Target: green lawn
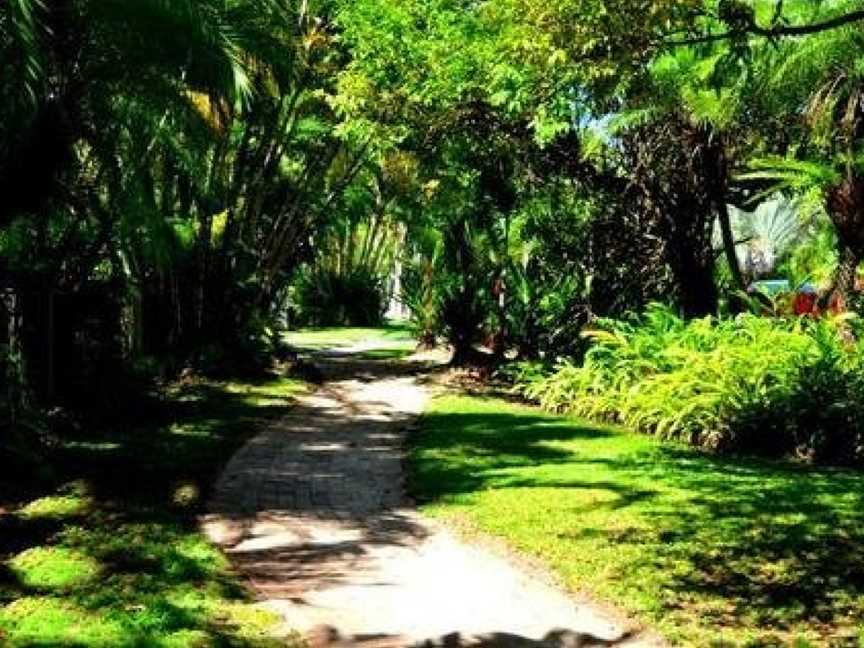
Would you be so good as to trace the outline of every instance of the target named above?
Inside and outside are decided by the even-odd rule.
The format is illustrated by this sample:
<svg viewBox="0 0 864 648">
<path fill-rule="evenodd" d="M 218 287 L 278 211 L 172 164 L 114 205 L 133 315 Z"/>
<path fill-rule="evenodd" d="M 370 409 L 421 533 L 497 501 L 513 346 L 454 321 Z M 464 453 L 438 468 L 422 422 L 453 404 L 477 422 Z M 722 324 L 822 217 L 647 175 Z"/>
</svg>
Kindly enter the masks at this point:
<svg viewBox="0 0 864 648">
<path fill-rule="evenodd" d="M 303 329 L 289 333 L 286 338 L 287 342 L 294 347 L 312 350 L 335 349 L 345 348 L 360 344 L 374 345 L 376 347 L 357 355 L 371 359 L 397 359 L 410 354 L 416 347 L 416 341 L 405 323 L 393 322 L 379 328 L 353 328 L 347 327 Z"/>
<path fill-rule="evenodd" d="M 291 380 L 277 379 L 256 384 L 197 382 L 174 388 L 141 405 L 141 411 L 129 412 L 129 422 L 110 429 L 69 431 L 56 452 L 57 482 L 65 485 L 31 494 L 30 501 L 0 517 L 0 643 L 3 647 L 134 648 L 255 648 L 285 646 L 268 635 L 277 619 L 255 607 L 226 560 L 196 529 L 196 516 L 219 469 L 262 420 L 283 414 L 302 384 Z"/>
<path fill-rule="evenodd" d="M 533 408 L 494 399 L 450 395 L 433 401 L 412 444 L 412 489 L 426 512 L 445 519 L 468 533 L 479 531 L 505 538 L 512 547 L 541 559 L 571 588 L 616 604 L 682 645 L 809 645 L 795 642 L 806 637 L 810 645 L 864 646 L 864 476 L 855 473 L 810 470 L 800 466 L 743 459 L 713 458 L 676 445 L 663 445 L 651 438 L 543 413 Z"/>
</svg>

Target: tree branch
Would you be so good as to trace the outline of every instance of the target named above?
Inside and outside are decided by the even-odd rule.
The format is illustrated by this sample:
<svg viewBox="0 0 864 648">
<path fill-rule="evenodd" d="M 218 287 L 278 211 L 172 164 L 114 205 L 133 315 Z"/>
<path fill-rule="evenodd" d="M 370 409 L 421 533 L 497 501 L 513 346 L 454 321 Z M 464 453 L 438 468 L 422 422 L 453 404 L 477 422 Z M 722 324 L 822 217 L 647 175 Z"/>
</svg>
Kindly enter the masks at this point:
<svg viewBox="0 0 864 648">
<path fill-rule="evenodd" d="M 822 21 L 801 25 L 777 25 L 773 27 L 762 27 L 754 22 L 745 29 L 731 30 L 722 33 L 705 35 L 688 39 L 668 41 L 664 44 L 673 47 L 702 44 L 732 39 L 747 35 L 752 35 L 772 39 L 783 37 L 798 37 L 815 34 L 844 26 L 852 23 L 864 21 L 864 10 L 857 10 Z"/>
</svg>

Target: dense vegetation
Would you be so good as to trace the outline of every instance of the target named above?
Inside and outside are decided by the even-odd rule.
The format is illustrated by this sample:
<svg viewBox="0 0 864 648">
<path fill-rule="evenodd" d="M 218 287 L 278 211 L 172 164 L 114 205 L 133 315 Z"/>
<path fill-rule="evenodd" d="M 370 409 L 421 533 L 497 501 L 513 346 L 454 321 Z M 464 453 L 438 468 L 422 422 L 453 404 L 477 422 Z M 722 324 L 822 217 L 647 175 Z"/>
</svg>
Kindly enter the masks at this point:
<svg viewBox="0 0 864 648">
<path fill-rule="evenodd" d="M 453 365 L 478 369 L 479 376 L 514 375 L 522 393 L 556 411 L 580 414 L 719 453 L 761 454 L 850 467 L 864 462 L 861 265 L 864 251 L 864 0 L 41 0 L 8 0 L 0 5 L 0 413 L 0 467 L 17 466 L 23 486 L 55 487 L 59 474 L 74 480 L 66 451 L 83 429 L 123 447 L 142 397 L 199 379 L 258 381 L 293 367 L 290 328 L 313 326 L 377 326 L 393 315 L 405 317 L 418 344 L 451 346 Z M 76 532 L 60 530 L 48 552 L 86 572 L 108 554 Z M 396 358 L 408 350 L 402 329 L 391 329 L 395 345 L 368 351 Z M 821 613 L 806 613 L 789 622 L 801 630 Z M 676 456 L 650 457 L 675 475 Z M 98 502 L 88 523 L 108 528 Z M 42 559 L 21 558 L 20 579 Z M 88 479 L 95 473 L 83 457 L 76 471 Z M 777 496 L 794 490 L 794 470 Z M 3 631 L 21 631 L 0 613 Z M 55 618 L 74 618 L 63 601 Z M 165 476 L 153 473 L 145 480 L 164 486 Z M 716 466 L 703 456 L 696 471 Z"/>
<path fill-rule="evenodd" d="M 597 322 L 597 328 L 586 333 L 595 342 L 579 365 L 567 362 L 548 375 L 532 364 L 516 369 L 517 383 L 526 395 L 552 409 L 588 417 L 621 422 L 630 428 L 719 450 L 741 450 L 776 456 L 793 456 L 820 461 L 860 464 L 864 458 L 864 371 L 860 346 L 844 338 L 843 322 L 773 319 L 746 314 L 724 320 L 706 318 L 684 321 L 666 308 L 655 305 L 634 321 L 609 320 Z"/>
<path fill-rule="evenodd" d="M 633 3 L 431 0 L 291 3 L 275 0 L 105 2 L 16 0 L 0 10 L 3 100 L 0 113 L 0 282 L 4 298 L 5 411 L 17 430 L 45 428 L 41 411 L 97 399 L 114 408 L 153 377 L 170 377 L 185 369 L 227 373 L 265 368 L 287 325 L 379 325 L 387 311 L 406 309 L 419 340 L 428 345 L 444 337 L 453 347 L 455 364 L 491 364 L 512 357 L 579 362 L 589 343 L 579 333 L 597 317 L 621 317 L 661 300 L 686 318 L 731 315 L 743 308 L 740 293 L 758 278 L 790 278 L 790 290 L 806 281 L 819 293 L 813 311 L 857 309 L 856 272 L 864 251 L 861 152 L 864 120 L 859 63 L 861 6 L 857 0 L 820 2 L 761 0 L 649 0 Z"/>
</svg>

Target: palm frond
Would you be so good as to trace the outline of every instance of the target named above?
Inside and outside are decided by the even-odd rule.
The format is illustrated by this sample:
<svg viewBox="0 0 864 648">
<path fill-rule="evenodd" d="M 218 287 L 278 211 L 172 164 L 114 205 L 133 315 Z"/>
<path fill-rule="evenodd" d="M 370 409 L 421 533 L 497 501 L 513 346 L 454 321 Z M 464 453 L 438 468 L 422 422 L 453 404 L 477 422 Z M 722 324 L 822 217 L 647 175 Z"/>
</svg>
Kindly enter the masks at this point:
<svg viewBox="0 0 864 648">
<path fill-rule="evenodd" d="M 45 9 L 44 0 L 8 0 L 5 9 L 0 9 L 0 27 L 5 22 L 19 55 L 22 74 L 20 81 L 24 97 L 33 105 L 37 104 L 45 72 L 44 65 L 44 54 L 41 42 L 47 28 L 42 20 Z M 5 11 L 7 20 L 2 20 L 2 15 Z"/>
<path fill-rule="evenodd" d="M 754 159 L 749 165 L 751 170 L 737 175 L 736 179 L 743 181 L 768 181 L 772 183 L 769 189 L 759 194 L 757 199 L 763 199 L 779 191 L 791 190 L 805 193 L 814 189 L 821 190 L 837 184 L 841 180 L 842 175 L 831 161 L 803 160 L 789 157 L 771 156 Z"/>
</svg>

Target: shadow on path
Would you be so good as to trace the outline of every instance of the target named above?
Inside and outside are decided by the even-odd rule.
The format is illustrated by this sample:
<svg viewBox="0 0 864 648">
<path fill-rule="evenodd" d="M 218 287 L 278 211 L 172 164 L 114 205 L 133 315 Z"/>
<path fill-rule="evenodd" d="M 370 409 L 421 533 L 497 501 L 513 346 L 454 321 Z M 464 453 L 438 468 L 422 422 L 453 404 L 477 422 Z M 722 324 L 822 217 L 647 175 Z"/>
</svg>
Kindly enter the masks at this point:
<svg viewBox="0 0 864 648">
<path fill-rule="evenodd" d="M 437 367 L 423 362 L 377 360 L 357 357 L 348 352 L 317 352 L 312 355 L 326 382 L 316 393 L 305 397 L 277 423 L 254 438 L 235 455 L 218 482 L 203 526 L 210 538 L 220 544 L 252 584 L 264 603 L 284 616 L 285 628 L 307 633 L 313 646 L 556 646 L 565 648 L 607 644 L 625 635 L 619 622 L 586 604 L 580 605 L 547 583 L 516 568 L 505 559 L 465 545 L 420 516 L 404 495 L 404 440 L 424 407 L 428 394 L 422 382 Z"/>
</svg>

